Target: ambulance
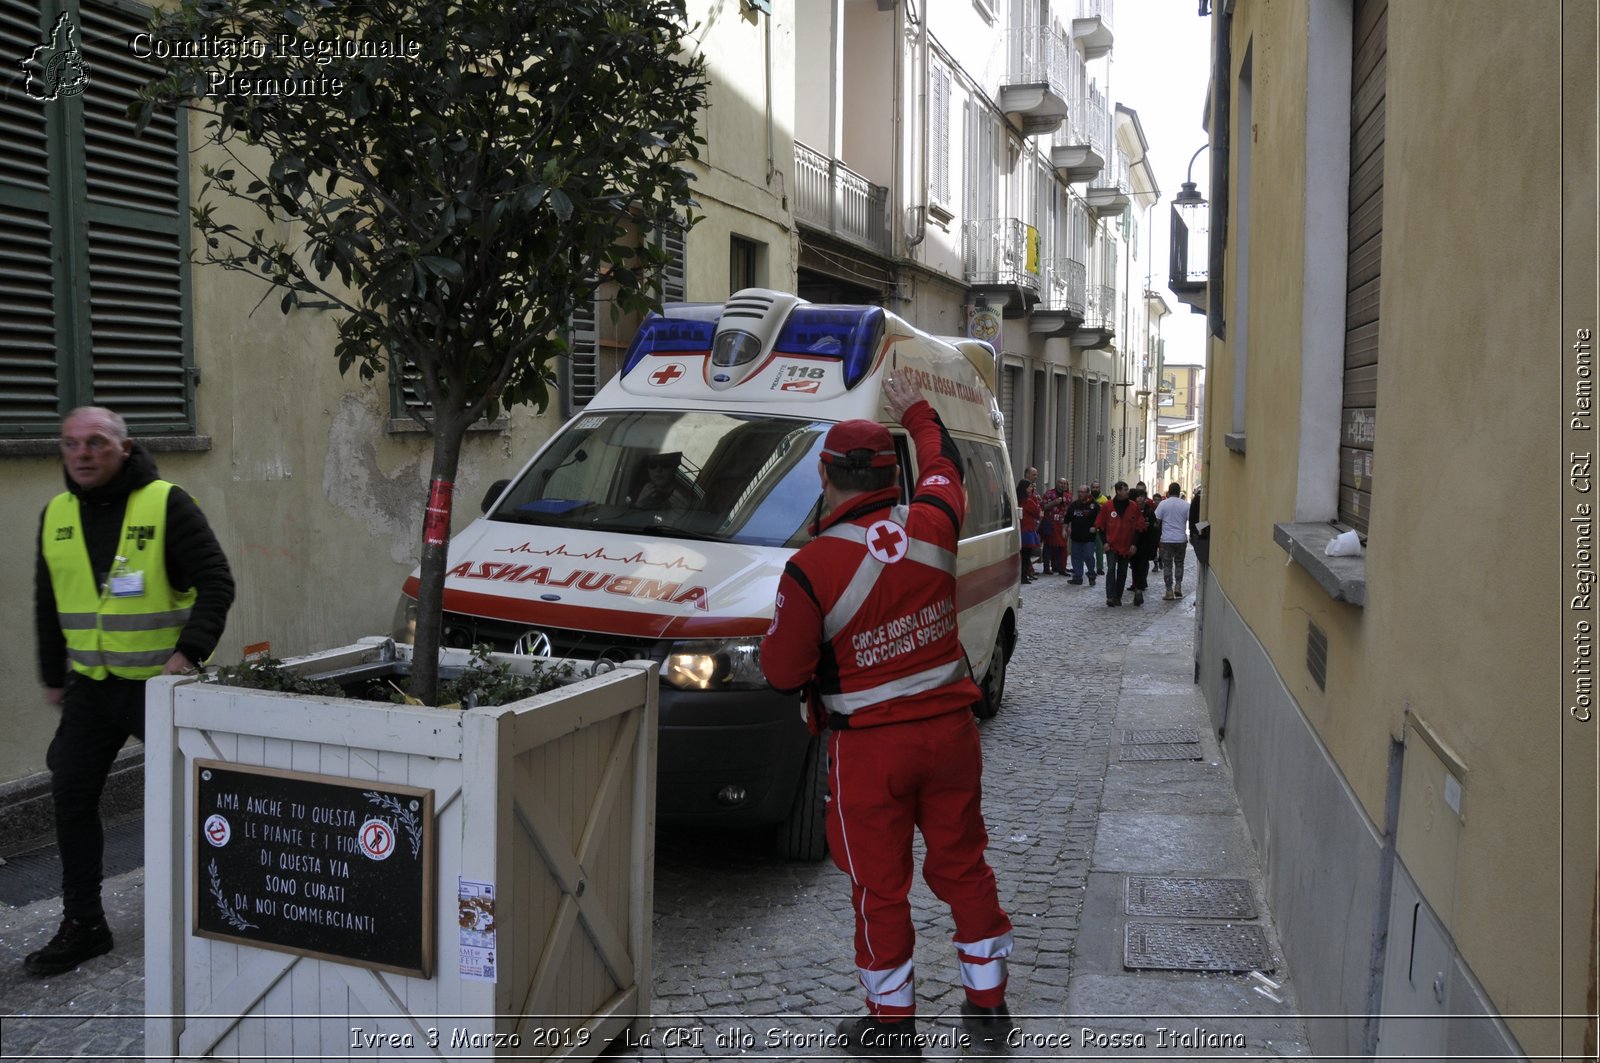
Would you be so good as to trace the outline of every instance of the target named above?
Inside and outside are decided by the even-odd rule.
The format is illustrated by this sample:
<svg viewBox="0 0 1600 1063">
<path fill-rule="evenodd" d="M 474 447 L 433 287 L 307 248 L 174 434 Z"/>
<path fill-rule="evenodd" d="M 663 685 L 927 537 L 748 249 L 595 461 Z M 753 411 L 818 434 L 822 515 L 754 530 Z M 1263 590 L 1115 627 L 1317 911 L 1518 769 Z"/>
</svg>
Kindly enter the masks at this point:
<svg viewBox="0 0 1600 1063">
<path fill-rule="evenodd" d="M 822 503 L 817 458 L 830 425 L 857 417 L 888 424 L 899 446 L 903 496 L 917 474 L 908 439 L 884 407 L 880 381 L 891 372 L 916 383 L 941 415 L 961 455 L 968 503 L 958 551 L 958 628 L 974 675 L 987 695 L 975 712 L 992 716 L 1004 693 L 1007 661 L 1016 642 L 1020 601 L 1015 486 L 995 394 L 995 352 L 980 340 L 934 338 L 879 307 L 811 304 L 791 294 L 749 288 L 720 304 L 672 304 L 644 320 L 619 373 L 510 480 L 498 482 L 484 499 L 483 515 L 451 541 L 444 597 L 444 644 L 597 660 L 652 659 L 661 663 L 657 818 L 662 824 L 704 827 L 773 826 L 781 853 L 796 860 L 824 857 L 825 753 L 804 727 L 799 702 L 766 686 L 759 665 L 759 644 L 771 621 L 778 580 L 788 556 L 805 543 Z M 416 572 L 406 581 L 395 628 L 402 636 L 415 614 Z"/>
</svg>

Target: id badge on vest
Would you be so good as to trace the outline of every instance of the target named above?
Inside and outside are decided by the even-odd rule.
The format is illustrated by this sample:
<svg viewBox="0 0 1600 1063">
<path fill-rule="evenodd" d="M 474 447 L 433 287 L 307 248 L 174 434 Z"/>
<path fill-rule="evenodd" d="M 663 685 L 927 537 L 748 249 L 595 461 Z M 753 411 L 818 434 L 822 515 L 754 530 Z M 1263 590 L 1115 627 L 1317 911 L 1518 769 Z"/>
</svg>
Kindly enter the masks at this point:
<svg viewBox="0 0 1600 1063">
<path fill-rule="evenodd" d="M 141 571 L 128 571 L 125 558 L 118 556 L 108 581 L 110 596 L 114 598 L 141 597 L 145 592 L 145 573 Z"/>
</svg>

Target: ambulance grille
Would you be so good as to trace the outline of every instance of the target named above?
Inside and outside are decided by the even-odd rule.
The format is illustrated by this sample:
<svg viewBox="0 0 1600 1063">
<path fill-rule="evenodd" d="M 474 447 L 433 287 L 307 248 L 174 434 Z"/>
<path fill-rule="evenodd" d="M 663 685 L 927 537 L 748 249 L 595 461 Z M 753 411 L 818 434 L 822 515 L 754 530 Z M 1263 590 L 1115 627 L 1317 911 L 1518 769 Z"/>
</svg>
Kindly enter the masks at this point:
<svg viewBox="0 0 1600 1063">
<path fill-rule="evenodd" d="M 771 297 L 746 296 L 730 298 L 724 306 L 722 317 L 723 322 L 734 318 L 745 318 L 759 320 L 764 319 L 776 301 Z"/>
<path fill-rule="evenodd" d="M 664 659 L 665 646 L 657 640 L 547 627 L 539 627 L 551 640 L 553 655 L 589 660 L 605 657 L 616 661 L 638 659 Z M 519 638 L 534 629 L 533 625 L 447 612 L 444 618 L 443 643 L 449 648 L 468 648 L 486 641 L 498 652 L 510 652 Z"/>
</svg>

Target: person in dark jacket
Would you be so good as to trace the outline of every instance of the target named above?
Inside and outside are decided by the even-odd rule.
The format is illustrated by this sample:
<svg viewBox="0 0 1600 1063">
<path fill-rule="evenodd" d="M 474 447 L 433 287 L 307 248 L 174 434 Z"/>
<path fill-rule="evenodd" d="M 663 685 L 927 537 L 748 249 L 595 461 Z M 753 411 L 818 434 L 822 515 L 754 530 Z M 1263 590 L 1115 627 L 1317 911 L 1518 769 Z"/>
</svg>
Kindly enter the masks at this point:
<svg viewBox="0 0 1600 1063">
<path fill-rule="evenodd" d="M 1151 564 L 1158 561 L 1160 549 L 1161 525 L 1155 515 L 1155 505 L 1144 486 L 1137 486 L 1130 491 L 1130 496 L 1141 509 L 1145 522 L 1145 528 L 1136 535 L 1135 542 L 1136 548 L 1131 567 L 1131 579 L 1134 607 L 1142 606 L 1147 585 L 1147 579 Z"/>
<path fill-rule="evenodd" d="M 235 591 L 229 564 L 205 517 L 187 492 L 159 477 L 152 457 L 128 436 L 124 419 L 108 409 L 84 406 L 66 415 L 59 438 L 67 489 L 49 501 L 41 518 L 35 578 L 35 617 L 39 669 L 46 701 L 61 708 L 60 723 L 47 752 L 62 870 L 63 923 L 49 944 L 25 957 L 24 968 L 34 976 L 61 973 L 114 947 L 101 902 L 103 835 L 98 806 L 113 759 L 131 734 L 144 739 L 144 680 L 160 674 L 189 674 L 212 653 L 222 634 Z"/>
<path fill-rule="evenodd" d="M 1066 510 L 1071 566 L 1070 584 L 1082 584 L 1084 569 L 1087 569 L 1089 585 L 1094 586 L 1096 579 L 1095 553 L 1097 532 L 1094 527 L 1101 507 L 1091 496 L 1089 485 L 1080 485 L 1076 499 L 1067 506 Z"/>
</svg>

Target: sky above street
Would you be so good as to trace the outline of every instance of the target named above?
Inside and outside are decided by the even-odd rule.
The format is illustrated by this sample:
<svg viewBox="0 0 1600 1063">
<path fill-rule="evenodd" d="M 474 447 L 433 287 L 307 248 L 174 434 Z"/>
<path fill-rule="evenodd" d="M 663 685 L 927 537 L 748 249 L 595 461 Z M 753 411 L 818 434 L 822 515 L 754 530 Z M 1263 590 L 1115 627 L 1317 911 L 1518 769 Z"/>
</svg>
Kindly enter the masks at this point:
<svg viewBox="0 0 1600 1063">
<path fill-rule="evenodd" d="M 1179 191 L 1195 151 L 1207 142 L 1202 117 L 1209 76 L 1210 19 L 1198 16 L 1198 0 L 1118 0 L 1114 11 L 1110 93 L 1113 99 L 1137 112 L 1149 146 L 1149 158 L 1162 197 L 1150 212 L 1144 252 L 1150 287 L 1162 294 L 1172 311 L 1161 324 L 1168 364 L 1202 364 L 1204 360 L 1204 318 L 1180 303 L 1166 290 L 1167 248 L 1171 202 Z M 1203 152 L 1194 162 L 1193 175 L 1201 194 L 1209 199 L 1209 155 Z"/>
</svg>

